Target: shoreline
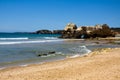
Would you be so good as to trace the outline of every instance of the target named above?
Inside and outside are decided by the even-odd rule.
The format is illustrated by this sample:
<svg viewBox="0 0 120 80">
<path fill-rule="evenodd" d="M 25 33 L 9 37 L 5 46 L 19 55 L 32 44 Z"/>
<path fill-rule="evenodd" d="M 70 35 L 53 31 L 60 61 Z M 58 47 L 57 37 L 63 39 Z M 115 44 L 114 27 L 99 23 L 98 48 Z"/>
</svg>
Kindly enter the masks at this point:
<svg viewBox="0 0 120 80">
<path fill-rule="evenodd" d="M 120 48 L 103 48 L 105 49 L 96 50 L 83 56 L 72 58 L 67 58 L 63 60 L 54 61 L 50 62 L 46 62 L 41 64 L 34 64 L 26 66 L 20 66 L 4 69 L 0 70 L 0 80 L 25 80 L 23 79 L 30 80 L 87 80 L 85 79 L 89 80 L 93 79 L 94 80 L 109 80 L 119 80 L 120 78 L 120 63 L 119 65 L 120 61 L 119 62 L 120 57 L 119 52 L 120 52 Z M 96 74 L 100 74 L 101 75 L 96 75 Z M 89 72 L 91 73 L 88 73 Z"/>
<path fill-rule="evenodd" d="M 33 63 L 20 64 L 10 66 L 2 67 L 0 69 L 1 70 L 14 68 L 21 67 L 25 67 L 33 65 L 41 65 L 46 63 L 50 63 L 58 61 L 62 61 L 67 59 L 71 59 L 74 58 L 72 59 L 79 57 L 84 57 L 94 54 L 92 53 L 98 51 L 96 50 L 102 51 L 100 50 L 109 49 L 107 48 L 99 48 L 101 49 L 96 49 L 88 53 L 83 54 L 79 55 L 81 54 L 76 54 L 71 56 L 67 56 L 63 59 L 54 60 L 42 62 L 37 62 L 35 63 L 31 62 Z M 74 39 L 73 39 L 69 41 L 74 41 Z M 111 47 L 110 49 L 112 49 Z"/>
<path fill-rule="evenodd" d="M 6 67 L 2 67 L 1 66 L 0 71 L 5 69 L 9 69 L 19 67 L 25 67 L 35 65 L 40 65 L 44 64 L 49 63 L 60 61 L 64 61 L 64 60 L 77 58 L 80 57 L 78 58 L 89 57 L 94 55 L 98 55 L 102 53 L 100 52 L 105 52 L 110 50 L 119 49 L 120 49 L 120 48 L 98 48 L 96 49 L 95 49 L 92 51 L 91 52 L 80 55 L 81 54 L 77 54 L 70 56 L 66 56 L 66 58 L 62 59 L 55 60 L 43 62 L 32 63 L 28 63 L 27 65 L 27 63 L 25 64 L 12 66 Z M 71 41 L 72 41 L 72 40 L 71 39 Z"/>
<path fill-rule="evenodd" d="M 20 67 L 24 66 L 35 65 L 33 64 L 37 65 L 35 64 L 40 64 L 44 63 L 57 61 L 64 60 L 67 58 L 73 58 L 81 56 L 79 57 L 84 56 L 85 56 L 89 54 L 90 53 L 85 54 L 87 53 L 80 55 L 75 54 L 77 55 L 70 56 L 66 56 L 66 58 L 62 59 L 55 60 L 42 62 L 35 62 L 34 64 L 34 62 L 23 64 L 25 63 L 21 64 L 12 65 L 8 66 L 10 65 L 3 67 L 1 67 L 0 70 L 8 68 L 16 67 Z M 104 39 L 97 39 L 99 40 L 93 39 L 94 40 L 88 39 L 63 39 L 63 41 L 68 42 L 75 42 L 73 41 L 80 42 L 84 42 L 85 44 L 85 42 L 99 44 L 111 44 L 115 45 L 113 43 L 109 43 L 108 39 L 109 40 L 111 40 L 111 38 L 107 38 L 107 41 L 106 38 L 102 38 Z M 93 49 L 93 51 L 95 50 L 97 49 Z M 112 39 L 113 41 L 113 38 Z M 114 41 L 115 41 L 115 40 L 114 39 Z"/>
</svg>

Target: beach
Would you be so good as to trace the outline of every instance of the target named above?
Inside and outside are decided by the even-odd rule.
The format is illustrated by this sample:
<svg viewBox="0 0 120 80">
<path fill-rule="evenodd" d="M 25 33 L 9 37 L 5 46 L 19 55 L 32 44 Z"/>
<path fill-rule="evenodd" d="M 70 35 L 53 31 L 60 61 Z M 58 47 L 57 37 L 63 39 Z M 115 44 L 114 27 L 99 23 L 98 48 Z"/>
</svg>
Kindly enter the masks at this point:
<svg viewBox="0 0 120 80">
<path fill-rule="evenodd" d="M 0 0 L 0 12 L 1 10 L 0 17 L 0 80 L 120 80 L 120 21 L 120 0 Z"/>
<path fill-rule="evenodd" d="M 68 57 L 67 59 L 63 60 L 56 61 L 44 63 L 42 64 L 36 64 L 20 67 L 14 67 L 3 69 L 0 70 L 0 80 L 120 80 L 120 48 L 116 48 L 112 49 L 110 48 L 106 48 L 108 49 L 97 50 L 83 56 L 74 58 L 70 58 Z"/>
</svg>

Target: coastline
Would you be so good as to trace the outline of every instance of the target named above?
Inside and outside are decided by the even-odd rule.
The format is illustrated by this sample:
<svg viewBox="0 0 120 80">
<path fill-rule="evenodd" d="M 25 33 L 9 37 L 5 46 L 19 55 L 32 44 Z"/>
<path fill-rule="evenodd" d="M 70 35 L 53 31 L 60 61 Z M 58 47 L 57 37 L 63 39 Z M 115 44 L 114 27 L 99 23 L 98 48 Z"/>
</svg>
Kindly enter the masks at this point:
<svg viewBox="0 0 120 80">
<path fill-rule="evenodd" d="M 96 50 L 92 52 L 82 56 L 74 58 L 67 58 L 64 60 L 55 61 L 51 62 L 48 62 L 40 64 L 34 64 L 26 66 L 21 66 L 9 68 L 4 69 L 0 70 L 0 80 L 93 80 L 109 80 L 119 80 L 120 78 L 120 59 L 119 61 L 120 57 L 119 52 L 120 52 L 120 48 L 103 48 L 105 49 Z"/>
<path fill-rule="evenodd" d="M 32 45 L 31 43 L 30 45 L 28 44 L 24 45 L 26 44 L 20 44 L 19 46 L 15 45 L 11 45 L 10 47 L 10 45 L 0 46 L 2 50 L 2 47 L 4 47 L 8 46 L 7 50 L 5 47 L 3 50 L 3 51 L 5 51 L 0 53 L 3 53 L 3 54 L 3 58 L 2 55 L 0 59 L 1 62 L 5 60 L 7 62 L 0 63 L 0 69 L 2 69 L 10 67 L 21 66 L 25 66 L 33 64 L 37 64 L 45 62 L 50 62 L 62 59 L 65 59 L 67 55 L 67 57 L 68 57 L 72 56 L 73 58 L 79 56 L 86 54 L 89 50 L 92 51 L 97 48 L 110 48 L 119 47 L 119 45 L 115 44 L 116 45 L 109 43 L 109 41 L 104 40 L 88 39 L 64 39 L 58 42 L 53 43 L 55 44 L 50 44 L 53 42 L 49 42 L 49 44 L 45 43 L 46 44 L 40 43 L 40 45 L 34 44 Z M 54 57 L 55 56 L 51 56 L 41 57 L 37 56 L 41 51 L 45 51 L 45 53 L 49 51 L 50 51 L 49 49 L 52 49 L 50 50 L 52 51 L 56 51 L 56 56 Z M 15 58 L 16 56 L 15 60 L 11 61 L 10 61 L 14 55 L 12 53 L 16 53 Z M 31 57 L 33 58 L 29 58 L 25 57 L 24 59 L 24 55 L 30 55 L 27 57 Z M 41 48 L 46 49 L 44 50 L 38 50 Z M 10 54 L 9 49 L 11 50 L 11 53 L 10 55 L 9 52 Z M 21 52 L 19 51 L 23 51 L 22 54 L 20 54 Z M 62 54 L 57 54 L 57 52 L 60 53 Z M 46 51 L 47 49 L 48 49 L 48 51 Z M 9 56 L 7 57 L 6 55 L 7 55 Z M 9 60 L 9 61 L 6 60 L 10 59 Z M 28 47 L 31 46 L 33 47 Z M 22 49 L 17 49 L 20 48 Z M 12 50 L 11 48 L 12 46 Z M 41 45 L 43 46 L 40 46 Z M 68 47 L 69 46 L 71 47 Z M 78 54 L 80 55 L 77 55 Z M 18 59 L 20 60 L 17 60 Z M 6 53 L 5 55 L 4 52 L 5 54 Z"/>
</svg>

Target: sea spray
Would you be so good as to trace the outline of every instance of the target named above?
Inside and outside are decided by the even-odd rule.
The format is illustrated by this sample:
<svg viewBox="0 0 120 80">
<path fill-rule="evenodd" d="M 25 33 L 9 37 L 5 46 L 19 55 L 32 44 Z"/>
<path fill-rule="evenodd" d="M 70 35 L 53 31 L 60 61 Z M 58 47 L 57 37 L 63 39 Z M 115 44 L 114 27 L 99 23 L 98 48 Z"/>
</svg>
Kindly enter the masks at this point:
<svg viewBox="0 0 120 80">
<path fill-rule="evenodd" d="M 90 50 L 85 46 L 79 46 L 74 48 L 73 48 L 70 50 L 74 52 L 73 53 L 83 54 L 86 53 L 90 53 L 92 51 Z"/>
<path fill-rule="evenodd" d="M 92 51 L 90 50 L 85 46 L 77 46 L 79 47 L 75 47 L 71 49 L 70 49 L 74 54 L 67 56 L 67 58 L 75 58 L 80 56 L 84 54 L 90 53 Z"/>
</svg>

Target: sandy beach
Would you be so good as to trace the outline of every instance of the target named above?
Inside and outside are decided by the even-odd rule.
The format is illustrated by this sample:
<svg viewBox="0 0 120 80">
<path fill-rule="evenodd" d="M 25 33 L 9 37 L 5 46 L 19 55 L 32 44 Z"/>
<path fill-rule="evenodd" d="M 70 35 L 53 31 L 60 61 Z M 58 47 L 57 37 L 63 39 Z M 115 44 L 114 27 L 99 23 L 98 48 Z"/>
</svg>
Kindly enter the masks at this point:
<svg viewBox="0 0 120 80">
<path fill-rule="evenodd" d="M 87 55 L 85 55 L 81 57 L 72 58 L 68 58 L 64 60 L 59 61 L 49 62 L 41 64 L 32 65 L 21 67 L 14 67 L 0 70 L 0 80 L 120 80 L 120 49 L 118 48 L 114 48 L 116 49 L 107 49 L 97 50 Z"/>
</svg>

